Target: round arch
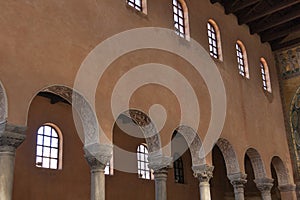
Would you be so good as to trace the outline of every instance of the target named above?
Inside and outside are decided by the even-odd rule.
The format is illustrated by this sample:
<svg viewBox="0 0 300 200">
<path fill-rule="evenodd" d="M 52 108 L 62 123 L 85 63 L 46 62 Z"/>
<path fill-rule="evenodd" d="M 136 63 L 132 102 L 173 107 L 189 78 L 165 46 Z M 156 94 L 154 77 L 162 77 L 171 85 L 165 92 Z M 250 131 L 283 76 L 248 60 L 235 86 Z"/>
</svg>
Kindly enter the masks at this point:
<svg viewBox="0 0 300 200">
<path fill-rule="evenodd" d="M 179 134 L 181 134 L 187 143 L 188 147 L 190 150 L 192 161 L 193 166 L 195 166 L 202 165 L 206 163 L 205 157 L 205 153 L 201 151 L 202 149 L 202 143 L 201 139 L 197 133 L 197 132 L 192 129 L 191 127 L 182 125 L 183 126 L 179 126 L 176 130 Z"/>
<path fill-rule="evenodd" d="M 0 80 L 0 124 L 5 122 L 7 118 L 8 112 L 7 98 L 5 90 L 3 85 Z"/>
<path fill-rule="evenodd" d="M 71 88 L 67 86 L 61 85 L 52 85 L 46 87 L 42 89 L 35 94 L 37 94 L 40 92 L 46 92 L 54 94 L 59 96 L 64 99 L 69 103 L 72 105 L 73 112 L 76 112 L 78 117 L 79 117 L 80 121 L 79 123 L 75 123 L 78 119 L 74 116 L 75 124 L 76 128 L 79 135 L 84 137 L 80 137 L 85 146 L 86 146 L 97 143 L 98 144 L 100 143 L 99 138 L 99 132 L 98 121 L 96 115 L 94 111 L 87 100 L 79 93 Z M 36 95 L 30 100 L 32 101 L 33 99 Z M 81 123 L 81 126 L 77 125 Z"/>
<path fill-rule="evenodd" d="M 224 158 L 226 167 L 227 175 L 235 174 L 240 173 L 240 169 L 236 153 L 232 146 L 229 142 L 229 141 L 223 138 L 220 138 L 217 142 L 216 144 L 219 148 L 221 151 Z"/>
<path fill-rule="evenodd" d="M 141 111 L 136 109 L 131 109 L 129 110 L 124 112 L 120 115 L 124 115 L 132 119 L 135 124 L 140 128 L 145 138 L 145 142 L 146 141 L 149 153 L 156 153 L 161 154 L 161 141 L 159 133 L 158 133 L 154 124 L 148 115 Z"/>
<path fill-rule="evenodd" d="M 260 155 L 257 150 L 253 148 L 249 148 L 248 150 L 247 148 L 246 154 L 249 158 L 251 162 L 254 172 L 255 179 L 259 179 L 266 178 L 266 173 L 265 166 L 262 160 Z"/>
<path fill-rule="evenodd" d="M 290 179 L 287 168 L 283 162 L 280 157 L 276 156 L 274 156 L 271 161 L 271 165 L 273 165 L 274 169 L 275 169 L 278 180 L 278 185 L 281 186 L 290 184 Z"/>
</svg>

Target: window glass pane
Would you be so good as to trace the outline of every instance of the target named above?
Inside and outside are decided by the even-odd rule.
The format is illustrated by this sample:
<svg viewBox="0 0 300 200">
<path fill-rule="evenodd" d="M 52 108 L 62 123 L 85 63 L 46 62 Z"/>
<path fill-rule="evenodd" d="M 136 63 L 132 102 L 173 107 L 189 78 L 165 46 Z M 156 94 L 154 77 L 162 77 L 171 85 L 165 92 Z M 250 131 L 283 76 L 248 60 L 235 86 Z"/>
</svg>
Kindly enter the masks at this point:
<svg viewBox="0 0 300 200">
<path fill-rule="evenodd" d="M 58 148 L 58 139 L 56 138 L 52 138 L 52 142 L 51 146 L 57 148 Z"/>
<path fill-rule="evenodd" d="M 44 138 L 44 146 L 50 146 L 50 144 L 51 138 L 46 136 Z"/>
<path fill-rule="evenodd" d="M 52 137 L 58 137 L 58 135 L 56 131 L 54 130 L 56 129 L 52 129 Z"/>
<path fill-rule="evenodd" d="M 43 133 L 43 126 L 38 129 L 38 134 L 42 135 Z"/>
<path fill-rule="evenodd" d="M 46 157 L 50 157 L 50 148 L 48 147 L 44 147 L 43 150 L 43 156 Z"/>
<path fill-rule="evenodd" d="M 42 147 L 43 146 L 37 146 L 37 153 L 36 151 L 37 156 L 42 156 L 42 150 L 43 152 Z"/>
<path fill-rule="evenodd" d="M 50 163 L 50 159 L 48 158 L 43 158 L 43 160 L 42 167 L 45 168 L 49 168 Z"/>
<path fill-rule="evenodd" d="M 51 151 L 51 158 L 58 158 L 58 149 L 52 148 Z"/>
<path fill-rule="evenodd" d="M 44 135 L 51 136 L 51 129 L 53 129 L 49 126 L 44 126 Z"/>
<path fill-rule="evenodd" d="M 37 135 L 37 143 L 38 145 L 42 145 L 43 143 L 43 136 L 41 135 Z"/>
<path fill-rule="evenodd" d="M 42 165 L 42 158 L 40 157 L 36 157 L 36 165 L 37 167 L 41 167 Z"/>
<path fill-rule="evenodd" d="M 51 159 L 50 162 L 50 168 L 52 169 L 56 169 L 57 167 L 57 160 L 55 159 Z"/>
</svg>

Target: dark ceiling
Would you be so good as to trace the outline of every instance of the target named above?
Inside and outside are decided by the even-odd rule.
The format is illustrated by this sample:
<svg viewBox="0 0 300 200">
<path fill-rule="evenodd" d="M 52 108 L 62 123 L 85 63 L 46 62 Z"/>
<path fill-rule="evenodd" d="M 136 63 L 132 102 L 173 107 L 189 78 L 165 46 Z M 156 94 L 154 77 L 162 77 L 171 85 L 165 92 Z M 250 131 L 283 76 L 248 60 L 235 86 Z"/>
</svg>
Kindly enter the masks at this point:
<svg viewBox="0 0 300 200">
<path fill-rule="evenodd" d="M 231 13 L 238 17 L 238 21 L 239 25 L 246 24 L 249 26 L 251 34 L 256 33 L 260 35 L 262 42 L 269 42 L 271 46 L 273 51 L 298 44 L 300 43 L 300 0 L 211 0 L 211 3 L 216 3 L 218 2 L 224 7 L 226 15 Z"/>
</svg>

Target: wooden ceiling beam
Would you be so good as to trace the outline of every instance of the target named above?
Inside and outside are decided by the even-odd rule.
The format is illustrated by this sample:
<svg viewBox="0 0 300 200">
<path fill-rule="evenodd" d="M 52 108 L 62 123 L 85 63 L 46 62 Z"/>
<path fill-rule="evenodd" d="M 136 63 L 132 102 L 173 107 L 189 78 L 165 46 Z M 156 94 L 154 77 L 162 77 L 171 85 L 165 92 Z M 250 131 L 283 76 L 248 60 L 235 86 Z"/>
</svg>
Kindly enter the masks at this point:
<svg viewBox="0 0 300 200">
<path fill-rule="evenodd" d="M 260 1 L 262 0 L 245 0 L 247 1 L 243 1 L 242 3 L 239 3 L 235 5 L 233 5 L 226 10 L 225 9 L 226 14 L 230 14 L 231 13 L 236 12 L 250 6 L 255 4 L 259 2 Z"/>
<path fill-rule="evenodd" d="M 288 28 L 283 28 L 283 29 L 279 31 L 273 30 L 273 29 L 267 32 L 261 34 L 261 41 L 264 42 L 272 41 L 279 38 L 284 37 L 294 32 L 300 31 L 300 24 L 299 24 L 295 26 L 286 27 Z"/>
<path fill-rule="evenodd" d="M 300 3 L 300 0 L 286 0 L 273 6 L 268 9 L 262 11 L 258 13 L 253 13 L 252 15 L 248 16 L 244 16 L 239 19 L 239 24 L 243 24 L 251 22 L 261 18 L 279 11 L 292 6 L 296 4 Z"/>
<path fill-rule="evenodd" d="M 294 46 L 295 45 L 300 44 L 300 37 L 283 43 L 271 43 L 272 50 L 274 51 L 288 47 Z"/>
<path fill-rule="evenodd" d="M 252 35 L 254 33 L 259 33 L 275 27 L 277 26 L 285 23 L 300 17 L 300 11 L 298 8 L 296 11 L 296 9 L 281 17 L 274 18 L 273 20 L 263 23 L 257 26 L 254 26 L 256 25 L 250 27 Z"/>
</svg>

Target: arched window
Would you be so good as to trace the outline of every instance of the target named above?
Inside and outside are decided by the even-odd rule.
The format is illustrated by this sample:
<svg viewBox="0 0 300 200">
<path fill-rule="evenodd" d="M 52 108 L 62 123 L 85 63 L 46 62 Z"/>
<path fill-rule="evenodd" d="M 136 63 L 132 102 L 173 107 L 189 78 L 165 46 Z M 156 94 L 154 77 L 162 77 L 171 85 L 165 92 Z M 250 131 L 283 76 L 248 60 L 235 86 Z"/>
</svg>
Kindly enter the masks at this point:
<svg viewBox="0 0 300 200">
<path fill-rule="evenodd" d="M 268 66 L 266 60 L 263 58 L 261 58 L 260 61 L 261 76 L 262 76 L 263 89 L 266 91 L 271 92 L 271 85 L 269 73 Z"/>
<path fill-rule="evenodd" d="M 246 51 L 244 46 L 242 42 L 241 41 L 237 41 L 236 46 L 237 61 L 238 63 L 239 74 L 243 76 L 244 77 L 249 78 L 249 73 L 247 59 Z"/>
<path fill-rule="evenodd" d="M 183 162 L 181 156 L 178 156 L 180 155 L 176 153 L 174 156 L 174 159 L 176 159 L 173 164 L 174 172 L 174 176 L 176 184 L 177 183 L 182 183 L 183 185 L 184 181 L 184 173 Z"/>
<path fill-rule="evenodd" d="M 132 7 L 139 11 L 143 12 L 143 0 L 127 0 L 127 4 Z"/>
<path fill-rule="evenodd" d="M 149 169 L 148 164 L 149 164 L 148 159 L 148 150 L 145 144 L 142 144 L 138 146 L 137 151 L 137 156 L 138 170 L 138 174 L 139 178 L 146 179 L 153 179 L 154 177 L 152 172 L 153 171 Z"/>
<path fill-rule="evenodd" d="M 208 35 L 209 47 L 209 51 L 211 56 L 220 60 L 222 60 L 221 50 L 220 37 L 220 32 L 218 27 L 216 23 L 211 19 L 209 19 L 207 25 Z"/>
<path fill-rule="evenodd" d="M 189 40 L 188 17 L 187 7 L 183 1 L 173 0 L 173 13 L 175 32 L 176 34 L 183 38 L 185 38 Z"/>
<path fill-rule="evenodd" d="M 62 167 L 62 136 L 60 130 L 55 125 L 51 124 L 44 124 L 38 129 L 37 134 L 36 156 L 36 167 L 52 169 L 61 169 Z"/>
</svg>

